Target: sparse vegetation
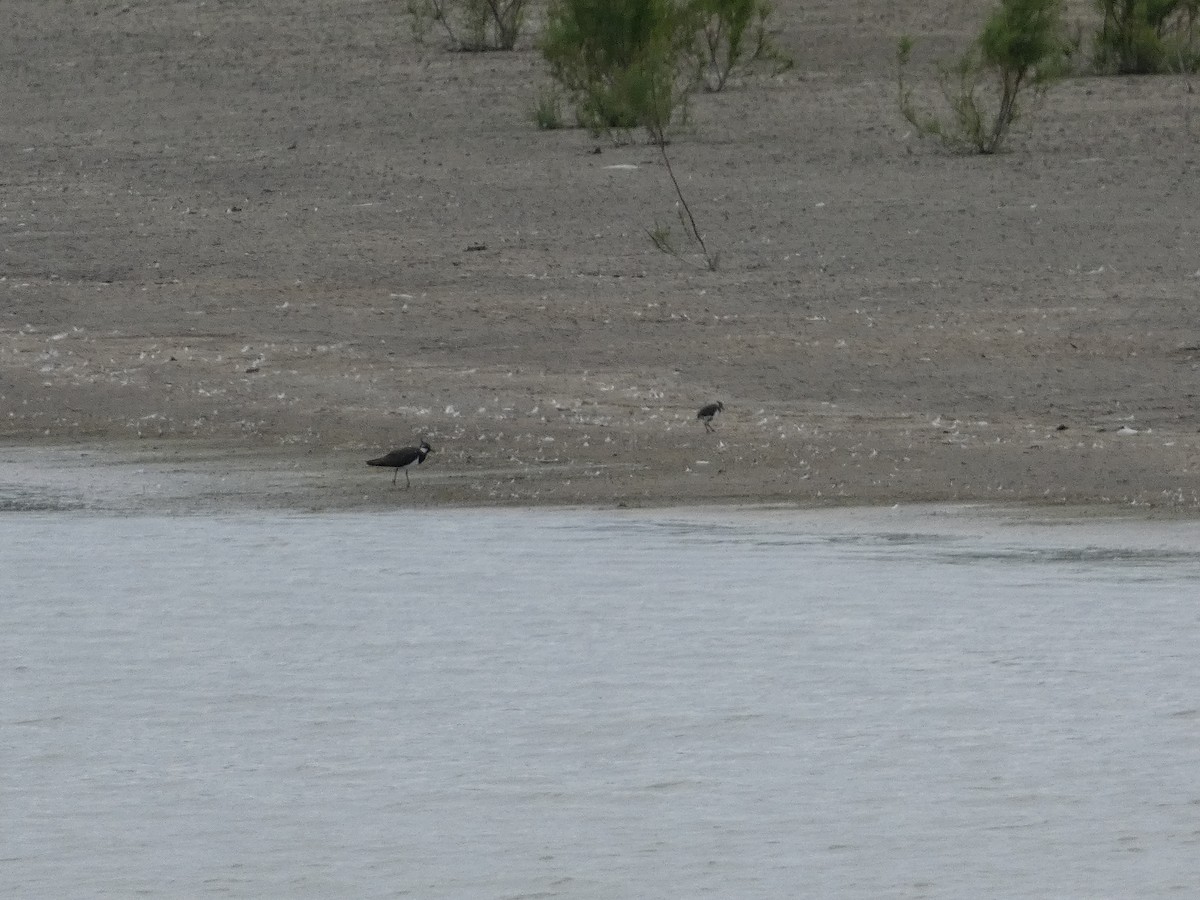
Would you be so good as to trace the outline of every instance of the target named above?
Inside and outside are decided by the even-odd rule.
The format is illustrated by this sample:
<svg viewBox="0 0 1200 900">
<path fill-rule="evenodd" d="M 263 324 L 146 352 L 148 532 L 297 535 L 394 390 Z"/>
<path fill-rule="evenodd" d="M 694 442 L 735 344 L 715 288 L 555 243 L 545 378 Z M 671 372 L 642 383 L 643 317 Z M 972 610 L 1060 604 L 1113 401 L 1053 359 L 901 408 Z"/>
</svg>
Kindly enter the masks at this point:
<svg viewBox="0 0 1200 900">
<path fill-rule="evenodd" d="M 732 73 L 763 63 L 779 74 L 794 63 L 773 44 L 766 25 L 774 10 L 769 0 L 552 0 L 540 46 L 554 78 L 567 90 L 580 124 L 594 132 L 624 135 L 648 122 L 686 122 L 689 93 L 702 84 L 714 91 L 723 89 Z"/>
<path fill-rule="evenodd" d="M 770 65 L 773 75 L 791 68 L 794 62 L 775 46 L 767 30 L 767 21 L 774 11 L 773 5 L 767 0 L 693 0 L 692 5 L 700 35 L 698 47 L 702 55 L 701 68 L 705 85 L 711 91 L 721 91 L 734 71 L 760 63 Z"/>
<path fill-rule="evenodd" d="M 1063 0 L 1001 0 L 972 46 L 956 61 L 939 65 L 939 78 L 944 98 L 951 110 L 949 119 L 917 110 L 905 74 L 914 44 L 907 35 L 899 40 L 897 55 L 898 100 L 901 112 L 921 135 L 936 136 L 949 149 L 986 154 L 998 152 L 1030 94 L 1036 102 L 1064 72 L 1067 44 L 1064 38 Z"/>
<path fill-rule="evenodd" d="M 1200 69 L 1200 52 L 1197 48 L 1200 25 L 1200 0 L 1096 0 L 1096 4 L 1103 16 L 1102 28 L 1095 36 L 1095 63 L 1098 69 L 1119 74 L 1147 74 L 1171 71 L 1180 72 L 1194 72 Z"/>
<path fill-rule="evenodd" d="M 424 41 L 433 27 L 440 27 L 455 49 L 464 51 L 511 50 L 515 46 L 525 19 L 527 0 L 408 0 L 407 7 L 414 35 L 418 41 Z"/>
<path fill-rule="evenodd" d="M 688 93 L 700 80 L 695 68 L 700 2 L 680 3 L 670 0 L 553 0 L 541 46 L 554 78 L 570 93 L 579 123 L 593 132 L 623 137 L 640 127 L 658 149 L 677 198 L 677 212 L 687 240 L 699 248 L 707 269 L 716 270 L 719 257 L 708 249 L 675 173 L 667 149 L 671 127 L 686 121 Z M 659 250 L 682 259 L 687 259 L 674 243 L 670 227 L 658 224 L 646 233 Z M 719 0 L 702 0 L 706 9 L 728 8 L 730 3 Z M 735 47 L 731 60 L 741 59 L 741 51 Z M 738 42 L 744 32 L 744 22 L 738 29 Z"/>
<path fill-rule="evenodd" d="M 554 87 L 548 87 L 538 93 L 531 115 L 532 119 L 540 130 L 555 130 L 564 127 L 564 121 L 562 115 L 562 98 L 560 92 Z"/>
<path fill-rule="evenodd" d="M 638 128 L 646 128 L 654 141 L 660 139 L 670 125 L 686 120 L 688 92 L 695 77 L 687 65 L 694 40 L 689 11 L 670 0 L 554 0 L 550 7 L 540 46 L 554 78 L 563 86 L 575 108 L 578 122 L 596 134 L 624 137 Z"/>
</svg>

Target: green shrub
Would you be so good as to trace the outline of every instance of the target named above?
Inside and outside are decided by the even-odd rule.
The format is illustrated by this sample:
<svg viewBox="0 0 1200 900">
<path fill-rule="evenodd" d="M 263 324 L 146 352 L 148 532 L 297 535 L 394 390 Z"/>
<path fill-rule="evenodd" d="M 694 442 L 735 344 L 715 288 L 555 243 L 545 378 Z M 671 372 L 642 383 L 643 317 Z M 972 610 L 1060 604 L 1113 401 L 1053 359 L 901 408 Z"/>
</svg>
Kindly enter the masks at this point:
<svg viewBox="0 0 1200 900">
<path fill-rule="evenodd" d="M 445 32 L 455 49 L 470 51 L 494 50 L 511 50 L 515 45 L 524 22 L 527 0 L 408 0 L 407 7 L 411 20 L 413 33 L 419 42 L 424 40 L 436 23 Z"/>
<path fill-rule="evenodd" d="M 1095 39 L 1095 63 L 1099 69 L 1124 74 L 1144 74 L 1172 71 L 1195 72 L 1200 66 L 1200 53 L 1197 49 L 1197 33 L 1200 22 L 1200 0 L 1096 0 L 1096 4 L 1103 15 L 1103 24 Z"/>
<path fill-rule="evenodd" d="M 538 95 L 531 116 L 538 128 L 544 130 L 555 130 L 564 127 L 561 111 L 561 95 L 557 89 L 551 87 L 543 90 Z"/>
<path fill-rule="evenodd" d="M 950 149 L 990 154 L 998 151 L 1021 112 L 1020 100 L 1030 93 L 1038 100 L 1063 73 L 1067 44 L 1063 36 L 1063 0 L 1000 0 L 971 48 L 955 62 L 938 66 L 942 92 L 951 114 L 949 120 L 917 111 L 904 76 L 914 42 L 907 36 L 900 38 L 897 55 L 897 82 L 901 114 L 923 135 L 937 136 Z"/>
<path fill-rule="evenodd" d="M 766 22 L 775 9 L 768 0 L 692 0 L 692 8 L 700 34 L 699 48 L 702 54 L 701 66 L 708 90 L 719 91 L 723 89 L 731 73 L 740 68 L 748 68 L 755 62 L 769 63 L 775 75 L 792 67 L 793 61 L 775 47 L 767 31 Z"/>
<path fill-rule="evenodd" d="M 694 42 L 691 11 L 671 0 L 552 0 L 540 46 L 554 78 L 564 87 L 575 107 L 578 122 L 596 134 L 628 132 L 644 127 L 654 142 L 665 142 L 669 126 L 686 118 L 688 91 L 695 78 L 688 65 Z"/>
</svg>

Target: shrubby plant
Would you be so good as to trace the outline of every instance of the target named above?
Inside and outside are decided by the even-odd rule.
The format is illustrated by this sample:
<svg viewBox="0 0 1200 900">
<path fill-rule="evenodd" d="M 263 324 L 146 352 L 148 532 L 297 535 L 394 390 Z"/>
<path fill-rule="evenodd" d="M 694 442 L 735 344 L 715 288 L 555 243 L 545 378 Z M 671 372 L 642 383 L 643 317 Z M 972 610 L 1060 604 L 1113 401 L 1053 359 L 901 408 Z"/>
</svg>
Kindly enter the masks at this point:
<svg viewBox="0 0 1200 900">
<path fill-rule="evenodd" d="M 990 154 L 999 151 L 1013 123 L 1019 119 L 1027 99 L 1039 100 L 1056 80 L 1065 73 L 1065 55 L 1069 46 L 1064 38 L 1063 0 L 1001 0 L 972 46 L 956 61 L 939 65 L 939 78 L 944 98 L 950 109 L 949 119 L 917 110 L 905 74 L 914 42 L 907 36 L 900 38 L 897 55 L 898 100 L 901 112 L 921 135 L 935 136 L 953 150 Z"/>
<path fill-rule="evenodd" d="M 698 47 L 701 53 L 701 68 L 705 86 L 711 91 L 719 91 L 724 88 L 730 75 L 738 69 L 748 68 L 757 62 L 771 65 L 774 75 L 790 69 L 794 63 L 774 45 L 767 31 L 767 20 L 775 10 L 769 0 L 692 0 L 691 6 L 699 33 Z"/>
<path fill-rule="evenodd" d="M 692 77 L 686 64 L 693 37 L 688 26 L 691 14 L 672 0 L 552 0 L 540 46 L 554 78 L 567 90 L 580 124 L 596 134 L 625 134 L 644 127 L 655 141 L 662 138 L 670 124 L 686 119 L 688 91 Z"/>
<path fill-rule="evenodd" d="M 1124 74 L 1146 74 L 1170 71 L 1194 72 L 1200 69 L 1200 50 L 1197 46 L 1200 27 L 1200 0 L 1094 0 L 1104 18 L 1101 29 L 1095 36 L 1095 63 L 1100 70 Z"/>
<path fill-rule="evenodd" d="M 689 93 L 704 83 L 712 90 L 722 90 L 732 72 L 756 62 L 771 62 L 779 72 L 792 64 L 770 42 L 765 24 L 773 9 L 767 0 L 551 0 L 540 46 L 554 79 L 564 88 L 575 109 L 578 123 L 596 134 L 606 133 L 621 141 L 640 128 L 658 148 L 678 201 L 676 208 L 686 241 L 698 247 L 707 269 L 716 270 L 719 255 L 709 251 L 674 171 L 667 149 L 670 129 L 687 122 Z M 674 242 L 670 227 L 659 224 L 647 233 L 657 249 L 681 259 L 688 259 Z M 539 125 L 552 119 L 543 98 L 535 114 Z"/>
<path fill-rule="evenodd" d="M 568 91 L 581 124 L 596 133 L 626 133 L 651 123 L 661 125 L 686 120 L 689 93 L 701 85 L 715 91 L 723 89 L 734 71 L 748 71 L 757 64 L 771 65 L 774 74 L 785 70 L 793 64 L 771 41 L 766 24 L 774 9 L 768 0 L 552 0 L 540 46 L 553 76 Z"/>
<path fill-rule="evenodd" d="M 413 32 L 418 41 L 424 41 L 433 27 L 438 26 L 445 32 L 455 49 L 467 51 L 510 50 L 515 46 L 525 19 L 527 0 L 408 0 L 407 8 L 410 16 Z"/>
<path fill-rule="evenodd" d="M 539 129 L 546 130 L 555 130 L 564 127 L 561 109 L 562 98 L 558 89 L 554 87 L 548 87 L 539 92 L 530 116 Z"/>
</svg>

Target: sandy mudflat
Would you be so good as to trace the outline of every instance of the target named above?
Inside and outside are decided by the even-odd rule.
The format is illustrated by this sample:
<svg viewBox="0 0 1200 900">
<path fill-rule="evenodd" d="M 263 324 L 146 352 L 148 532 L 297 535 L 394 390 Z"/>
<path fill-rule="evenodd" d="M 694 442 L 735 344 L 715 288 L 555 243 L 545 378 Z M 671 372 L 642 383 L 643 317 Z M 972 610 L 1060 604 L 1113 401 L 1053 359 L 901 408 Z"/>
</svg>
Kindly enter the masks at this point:
<svg viewBox="0 0 1200 900">
<path fill-rule="evenodd" d="M 959 158 L 916 140 L 895 111 L 892 53 L 899 32 L 921 36 L 919 61 L 948 53 L 974 30 L 988 3 L 925 3 L 916 14 L 889 2 L 779 3 L 779 42 L 797 61 L 794 71 L 695 98 L 694 125 L 670 150 L 719 269 L 713 273 L 656 252 L 644 231 L 674 218 L 674 197 L 661 162 L 646 145 L 615 147 L 577 130 L 538 132 L 526 116 L 544 76 L 535 50 L 468 55 L 414 42 L 397 2 L 182 3 L 12 0 L 0 39 L 3 156 L 0 277 L 0 500 L 32 493 L 52 506 L 142 490 L 147 507 L 174 496 L 317 509 L 445 504 L 779 502 L 805 505 L 942 501 L 1104 504 L 1184 511 L 1200 508 L 1200 316 L 1200 87 L 1180 78 L 1076 78 L 1061 85 L 1002 156 Z M 363 460 L 425 436 L 436 449 L 406 491 Z M 719 398 L 728 410 L 707 435 L 694 410 Z"/>
</svg>

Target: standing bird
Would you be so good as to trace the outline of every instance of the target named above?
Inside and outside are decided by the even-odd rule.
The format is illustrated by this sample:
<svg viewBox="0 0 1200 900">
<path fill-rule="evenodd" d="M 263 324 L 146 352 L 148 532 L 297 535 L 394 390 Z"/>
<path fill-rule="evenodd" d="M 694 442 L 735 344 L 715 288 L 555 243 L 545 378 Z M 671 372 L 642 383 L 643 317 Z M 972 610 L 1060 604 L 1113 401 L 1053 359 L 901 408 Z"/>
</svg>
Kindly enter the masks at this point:
<svg viewBox="0 0 1200 900">
<path fill-rule="evenodd" d="M 715 432 L 712 423 L 715 416 L 724 409 L 722 402 L 718 402 L 706 405 L 698 411 L 697 416 L 699 420 L 703 421 L 706 431 Z"/>
<path fill-rule="evenodd" d="M 407 447 L 394 450 L 381 457 L 367 461 L 367 465 L 381 467 L 393 467 L 395 471 L 393 479 L 394 486 L 400 470 L 414 462 L 421 464 L 432 449 L 426 441 L 422 441 L 419 447 Z M 409 475 L 406 469 L 406 487 L 411 487 Z"/>
</svg>

